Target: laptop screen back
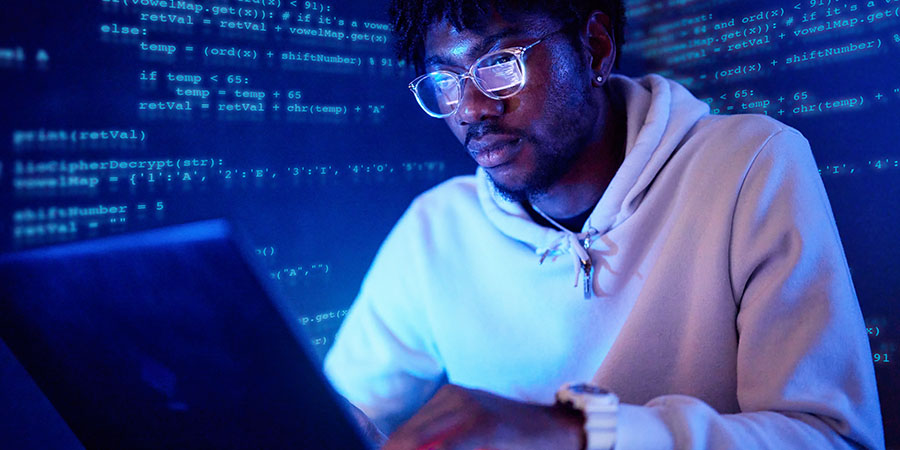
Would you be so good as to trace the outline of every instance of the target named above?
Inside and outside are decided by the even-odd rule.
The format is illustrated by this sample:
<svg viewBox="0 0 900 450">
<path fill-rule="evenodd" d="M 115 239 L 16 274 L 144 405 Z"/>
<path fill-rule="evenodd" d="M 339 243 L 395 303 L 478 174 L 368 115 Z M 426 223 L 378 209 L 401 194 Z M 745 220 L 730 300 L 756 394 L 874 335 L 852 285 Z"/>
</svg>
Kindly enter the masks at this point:
<svg viewBox="0 0 900 450">
<path fill-rule="evenodd" d="M 85 446 L 108 448 L 366 448 L 306 348 L 306 342 L 287 305 L 271 297 L 249 267 L 225 222 L 212 221 L 31 251 L 0 257 L 0 327 L 3 339 Z"/>
</svg>

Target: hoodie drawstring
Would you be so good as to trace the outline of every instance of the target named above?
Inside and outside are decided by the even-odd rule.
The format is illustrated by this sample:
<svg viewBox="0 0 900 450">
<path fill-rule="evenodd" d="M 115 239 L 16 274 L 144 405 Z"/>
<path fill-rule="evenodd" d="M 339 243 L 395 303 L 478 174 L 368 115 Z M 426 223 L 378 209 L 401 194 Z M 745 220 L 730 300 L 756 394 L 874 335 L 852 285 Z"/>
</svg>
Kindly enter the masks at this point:
<svg viewBox="0 0 900 450">
<path fill-rule="evenodd" d="M 580 276 L 583 274 L 584 278 L 584 298 L 589 300 L 592 296 L 592 282 L 593 266 L 591 257 L 587 249 L 589 249 L 591 244 L 591 237 L 599 232 L 590 226 L 590 217 L 588 220 L 588 231 L 576 234 L 561 225 L 533 205 L 532 208 L 548 221 L 559 229 L 563 234 L 550 246 L 546 250 L 542 252 L 541 263 L 551 251 L 558 250 L 564 239 L 568 241 L 568 246 L 572 251 L 575 274 L 575 281 L 573 287 L 577 287 Z"/>
</svg>

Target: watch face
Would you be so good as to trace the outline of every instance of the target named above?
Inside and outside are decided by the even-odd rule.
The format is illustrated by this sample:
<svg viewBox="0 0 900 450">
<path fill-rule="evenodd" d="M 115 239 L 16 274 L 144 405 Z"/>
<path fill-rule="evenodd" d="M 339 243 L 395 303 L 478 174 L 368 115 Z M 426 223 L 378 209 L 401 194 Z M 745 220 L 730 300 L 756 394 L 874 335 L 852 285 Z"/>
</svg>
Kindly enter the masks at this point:
<svg viewBox="0 0 900 450">
<path fill-rule="evenodd" d="M 575 393 L 584 394 L 602 395 L 611 393 L 607 390 L 597 386 L 585 383 L 580 383 L 569 386 L 569 389 Z"/>
</svg>

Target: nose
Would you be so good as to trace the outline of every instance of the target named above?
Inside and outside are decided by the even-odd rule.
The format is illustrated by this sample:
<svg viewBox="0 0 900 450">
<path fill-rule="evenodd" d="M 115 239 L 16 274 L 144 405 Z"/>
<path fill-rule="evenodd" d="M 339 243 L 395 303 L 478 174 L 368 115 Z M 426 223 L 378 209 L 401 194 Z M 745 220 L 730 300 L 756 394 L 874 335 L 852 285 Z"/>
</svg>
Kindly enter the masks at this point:
<svg viewBox="0 0 900 450">
<path fill-rule="evenodd" d="M 505 107 L 504 100 L 497 100 L 486 96 L 480 91 L 473 80 L 469 79 L 464 81 L 464 88 L 459 107 L 456 113 L 460 125 L 467 125 L 482 121 L 491 116 L 499 116 L 503 114 Z"/>
</svg>

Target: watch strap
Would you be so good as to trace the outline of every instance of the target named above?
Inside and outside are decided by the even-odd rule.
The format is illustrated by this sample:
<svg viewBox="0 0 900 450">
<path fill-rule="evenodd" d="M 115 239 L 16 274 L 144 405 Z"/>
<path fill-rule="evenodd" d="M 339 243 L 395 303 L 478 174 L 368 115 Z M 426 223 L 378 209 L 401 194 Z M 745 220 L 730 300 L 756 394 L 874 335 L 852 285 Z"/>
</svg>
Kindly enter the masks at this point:
<svg viewBox="0 0 900 450">
<path fill-rule="evenodd" d="M 616 438 L 618 403 L 618 399 L 616 395 L 595 385 L 585 384 L 572 384 L 566 383 L 557 393 L 557 402 L 567 404 L 583 413 L 585 420 L 584 426 L 586 441 L 586 450 L 613 450 Z"/>
</svg>

